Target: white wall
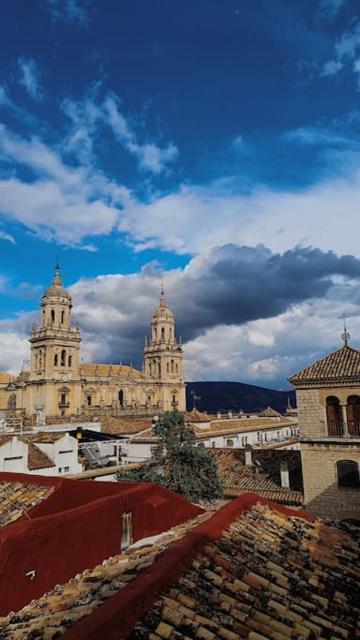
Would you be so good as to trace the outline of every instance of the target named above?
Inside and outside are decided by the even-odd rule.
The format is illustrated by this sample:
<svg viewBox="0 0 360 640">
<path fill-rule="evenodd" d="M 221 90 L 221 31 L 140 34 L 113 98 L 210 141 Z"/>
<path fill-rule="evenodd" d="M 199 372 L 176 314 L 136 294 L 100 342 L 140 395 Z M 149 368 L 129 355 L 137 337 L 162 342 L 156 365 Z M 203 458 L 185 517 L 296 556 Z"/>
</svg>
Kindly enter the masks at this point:
<svg viewBox="0 0 360 640">
<path fill-rule="evenodd" d="M 50 475 L 73 474 L 80 473 L 83 469 L 82 464 L 78 462 L 78 440 L 66 433 L 63 437 L 52 443 L 35 443 L 38 448 L 48 455 L 49 458 L 54 461 L 55 465 Z"/>
</svg>

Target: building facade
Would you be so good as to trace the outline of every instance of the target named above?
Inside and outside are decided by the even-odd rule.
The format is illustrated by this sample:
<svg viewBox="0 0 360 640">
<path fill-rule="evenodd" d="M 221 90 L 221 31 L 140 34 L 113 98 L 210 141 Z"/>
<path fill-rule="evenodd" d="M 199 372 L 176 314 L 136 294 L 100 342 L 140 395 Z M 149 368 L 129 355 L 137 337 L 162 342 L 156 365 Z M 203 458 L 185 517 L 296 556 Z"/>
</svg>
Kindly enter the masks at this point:
<svg viewBox="0 0 360 640">
<path fill-rule="evenodd" d="M 174 317 L 167 304 L 162 290 L 159 305 L 153 314 L 150 339 L 145 343 L 143 371 L 126 366 L 94 363 L 80 364 L 80 328 L 72 323 L 72 300 L 68 291 L 63 287 L 59 268 L 57 264 L 51 285 L 43 294 L 40 304 L 40 323 L 33 326 L 30 340 L 31 350 L 30 367 L 1 389 L 2 396 L 6 395 L 6 402 L 9 413 L 18 413 L 28 416 L 36 416 L 37 424 L 43 424 L 48 417 L 89 415 L 101 413 L 134 414 L 158 413 L 175 408 L 185 412 L 185 387 L 183 379 L 183 348 L 176 340 Z"/>
<path fill-rule="evenodd" d="M 304 486 L 305 508 L 319 515 L 337 519 L 360 519 L 360 351 L 349 346 L 348 341 L 349 335 L 345 332 L 343 338 L 345 343 L 343 347 L 291 376 L 289 380 L 296 390 Z"/>
</svg>

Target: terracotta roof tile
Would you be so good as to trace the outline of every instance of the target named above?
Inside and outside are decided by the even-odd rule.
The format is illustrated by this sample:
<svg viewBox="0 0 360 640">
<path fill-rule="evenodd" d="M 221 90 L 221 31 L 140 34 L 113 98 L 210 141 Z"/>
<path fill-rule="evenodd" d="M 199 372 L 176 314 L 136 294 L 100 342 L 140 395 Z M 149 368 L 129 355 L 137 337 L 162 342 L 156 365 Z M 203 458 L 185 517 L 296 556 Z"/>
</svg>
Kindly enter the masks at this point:
<svg viewBox="0 0 360 640">
<path fill-rule="evenodd" d="M 8 482 L 0 481 L 0 527 L 3 527 L 18 519 L 27 511 L 47 497 L 52 493 L 53 488 L 45 487 L 29 483 L 15 482 Z"/>
<path fill-rule="evenodd" d="M 340 349 L 329 354 L 307 367 L 292 375 L 288 378 L 290 383 L 295 386 L 308 385 L 323 383 L 336 383 L 345 384 L 349 382 L 360 382 L 360 351 L 346 345 Z"/>
<path fill-rule="evenodd" d="M 129 550 L 76 577 L 65 585 L 58 585 L 48 594 L 0 620 L 1 640 L 25 640 L 29 638 L 61 638 L 78 621 L 89 615 L 113 595 L 116 599 L 119 590 L 136 594 L 136 612 L 129 611 L 130 621 L 125 612 L 116 614 L 117 626 L 112 629 L 111 638 L 135 640 L 182 639 L 199 638 L 205 640 L 238 640 L 242 638 L 250 640 L 285 640 L 289 638 L 349 640 L 358 637 L 360 614 L 360 571 L 357 561 L 360 551 L 360 542 L 357 528 L 350 525 L 334 526 L 319 519 L 312 521 L 279 512 L 270 505 L 257 503 L 247 512 L 233 513 L 231 523 L 220 533 L 209 535 L 211 520 L 198 528 L 206 527 L 205 535 L 190 529 L 210 515 L 205 513 L 194 521 L 181 525 L 147 546 Z M 148 592 L 148 576 L 160 566 L 167 571 L 168 578 L 159 582 L 166 585 L 158 590 L 155 585 L 151 598 Z M 190 546 L 177 541 L 177 552 L 165 551 L 166 558 L 162 559 L 160 553 L 188 532 Z M 85 637 L 84 630 L 79 637 L 76 625 L 71 632 L 73 638 Z M 135 591 L 131 581 L 138 577 Z"/>
<path fill-rule="evenodd" d="M 286 504 L 302 505 L 303 501 L 303 488 L 301 458 L 300 451 L 292 450 L 267 450 L 255 449 L 251 450 L 252 462 L 251 466 L 245 464 L 245 449 L 224 449 L 217 448 L 207 450 L 213 456 L 217 463 L 220 479 L 224 489 L 224 496 L 229 497 L 235 497 L 247 492 L 255 492 L 265 498 Z M 290 489 L 281 487 L 280 467 L 284 461 L 288 464 Z"/>
<path fill-rule="evenodd" d="M 49 456 L 42 451 L 33 443 L 29 441 L 28 456 L 28 464 L 29 470 L 38 470 L 46 468 L 50 468 L 55 467 L 55 463 L 51 460 Z"/>
</svg>

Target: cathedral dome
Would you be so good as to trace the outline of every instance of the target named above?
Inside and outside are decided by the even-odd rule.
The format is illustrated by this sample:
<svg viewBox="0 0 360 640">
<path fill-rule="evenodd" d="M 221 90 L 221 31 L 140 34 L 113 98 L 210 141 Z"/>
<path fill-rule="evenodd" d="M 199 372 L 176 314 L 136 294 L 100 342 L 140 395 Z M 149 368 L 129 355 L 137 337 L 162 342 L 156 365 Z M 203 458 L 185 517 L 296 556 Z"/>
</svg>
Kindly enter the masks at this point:
<svg viewBox="0 0 360 640">
<path fill-rule="evenodd" d="M 68 299 L 72 299 L 69 293 L 63 286 L 60 273 L 60 268 L 58 263 L 55 268 L 55 273 L 51 285 L 45 291 L 42 298 L 55 297 L 64 297 Z"/>
<path fill-rule="evenodd" d="M 167 306 L 166 300 L 165 299 L 164 292 L 162 289 L 161 293 L 159 305 L 155 311 L 153 315 L 153 319 L 164 319 L 173 320 L 174 318 L 173 314 Z"/>
</svg>

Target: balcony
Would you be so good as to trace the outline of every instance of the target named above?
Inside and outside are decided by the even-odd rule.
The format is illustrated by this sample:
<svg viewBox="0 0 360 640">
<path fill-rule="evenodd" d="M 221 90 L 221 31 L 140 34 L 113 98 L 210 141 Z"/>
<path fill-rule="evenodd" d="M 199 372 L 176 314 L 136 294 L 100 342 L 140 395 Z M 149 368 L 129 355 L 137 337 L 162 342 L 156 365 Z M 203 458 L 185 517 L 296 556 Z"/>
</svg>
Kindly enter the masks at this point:
<svg viewBox="0 0 360 640">
<path fill-rule="evenodd" d="M 340 437 L 344 436 L 344 423 L 340 421 L 339 421 L 332 420 L 328 421 L 328 435 L 331 437 Z"/>
<path fill-rule="evenodd" d="M 58 404 L 59 408 L 63 409 L 71 407 L 70 406 L 70 402 L 66 401 L 64 401 L 60 400 Z"/>
<path fill-rule="evenodd" d="M 339 421 L 328 421 L 328 437 L 343 437 L 347 438 L 349 437 L 360 438 L 360 421 L 351 420 L 346 423 Z"/>
</svg>

